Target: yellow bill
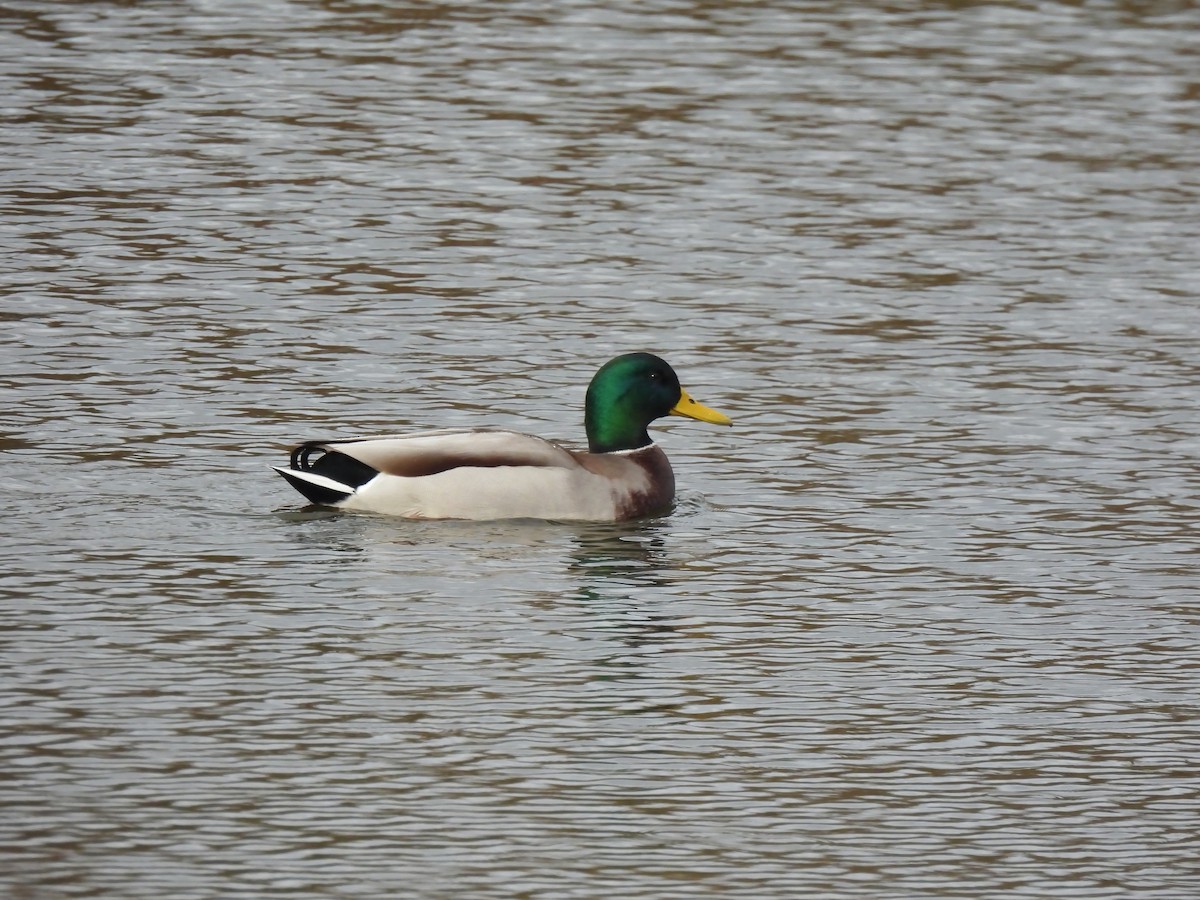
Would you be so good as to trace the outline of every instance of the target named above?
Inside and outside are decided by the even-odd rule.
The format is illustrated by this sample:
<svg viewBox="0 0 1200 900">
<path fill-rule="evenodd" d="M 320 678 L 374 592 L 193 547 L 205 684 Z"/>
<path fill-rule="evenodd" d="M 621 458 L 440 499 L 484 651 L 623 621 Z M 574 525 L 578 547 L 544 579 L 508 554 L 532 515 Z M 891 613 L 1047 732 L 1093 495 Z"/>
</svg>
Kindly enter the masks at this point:
<svg viewBox="0 0 1200 900">
<path fill-rule="evenodd" d="M 689 396 L 686 391 L 681 389 L 681 395 L 679 400 L 668 414 L 691 418 L 710 423 L 724 425 L 732 425 L 732 420 L 722 413 L 698 403 Z"/>
</svg>

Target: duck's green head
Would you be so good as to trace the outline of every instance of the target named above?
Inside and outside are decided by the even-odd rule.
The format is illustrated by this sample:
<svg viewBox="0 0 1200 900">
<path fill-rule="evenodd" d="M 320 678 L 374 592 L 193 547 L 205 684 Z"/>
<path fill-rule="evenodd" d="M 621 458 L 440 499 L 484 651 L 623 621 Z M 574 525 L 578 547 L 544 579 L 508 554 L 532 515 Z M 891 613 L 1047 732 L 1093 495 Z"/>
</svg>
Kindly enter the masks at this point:
<svg viewBox="0 0 1200 900">
<path fill-rule="evenodd" d="M 646 428 L 651 421 L 669 414 L 680 415 L 716 424 L 731 425 L 728 417 L 691 399 L 681 387 L 675 372 L 664 360 L 650 353 L 630 353 L 612 359 L 599 370 L 590 383 L 585 400 L 585 425 L 590 451 L 598 453 L 634 449 L 652 443 Z"/>
</svg>

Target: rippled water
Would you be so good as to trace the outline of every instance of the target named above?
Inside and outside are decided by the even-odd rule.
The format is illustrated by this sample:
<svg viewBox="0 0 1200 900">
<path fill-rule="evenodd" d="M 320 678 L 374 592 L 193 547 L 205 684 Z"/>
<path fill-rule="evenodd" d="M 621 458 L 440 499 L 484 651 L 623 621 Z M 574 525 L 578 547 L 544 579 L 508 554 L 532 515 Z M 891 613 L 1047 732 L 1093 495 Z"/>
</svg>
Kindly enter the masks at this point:
<svg viewBox="0 0 1200 900">
<path fill-rule="evenodd" d="M 0 882 L 11 897 L 469 896 L 474 897 L 1182 897 L 1200 893 L 1200 653 L 1200 306 L 1200 90 L 1193 51 L 1200 15 L 1190 3 L 636 3 L 32 2 L 1 11 L 3 241 L 0 478 L 4 491 Z M 311 513 L 271 470 L 295 439 L 479 424 L 580 442 L 583 387 L 601 361 L 632 348 L 663 353 L 695 397 L 735 416 L 733 431 L 673 420 L 658 429 L 682 489 L 672 516 L 620 526 L 402 521 Z"/>
</svg>

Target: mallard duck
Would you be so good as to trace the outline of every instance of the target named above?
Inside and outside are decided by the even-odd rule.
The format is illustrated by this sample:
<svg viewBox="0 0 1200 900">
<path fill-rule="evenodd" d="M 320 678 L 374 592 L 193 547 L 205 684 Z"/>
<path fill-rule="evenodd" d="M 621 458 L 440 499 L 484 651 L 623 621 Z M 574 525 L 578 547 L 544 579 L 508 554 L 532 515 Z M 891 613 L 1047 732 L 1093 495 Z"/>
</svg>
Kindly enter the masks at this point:
<svg viewBox="0 0 1200 900">
<path fill-rule="evenodd" d="M 724 426 L 732 424 L 728 417 L 693 400 L 681 387 L 675 372 L 664 360 L 650 353 L 630 353 L 614 358 L 599 369 L 590 384 L 585 397 L 585 426 L 589 451 L 572 451 L 539 437 L 503 430 L 425 432 L 404 436 L 306 442 L 292 450 L 289 467 L 273 467 L 313 504 L 421 519 L 474 519 L 532 518 L 556 520 L 619 521 L 660 513 L 671 507 L 675 487 L 673 471 L 664 452 L 647 434 L 648 423 L 670 413 Z"/>
</svg>

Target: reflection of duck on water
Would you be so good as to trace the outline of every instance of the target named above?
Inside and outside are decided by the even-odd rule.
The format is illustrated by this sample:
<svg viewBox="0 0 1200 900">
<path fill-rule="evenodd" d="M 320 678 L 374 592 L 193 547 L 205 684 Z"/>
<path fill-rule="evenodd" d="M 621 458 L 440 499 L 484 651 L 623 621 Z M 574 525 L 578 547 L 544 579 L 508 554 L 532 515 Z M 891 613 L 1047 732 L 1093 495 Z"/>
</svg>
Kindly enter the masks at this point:
<svg viewBox="0 0 1200 900">
<path fill-rule="evenodd" d="M 568 570 L 579 582 L 567 598 L 587 610 L 589 626 L 610 639 L 616 638 L 626 649 L 613 656 L 598 660 L 598 664 L 622 672 L 630 668 L 641 669 L 627 651 L 648 646 L 657 647 L 665 640 L 678 636 L 676 615 L 659 611 L 670 608 L 662 591 L 671 584 L 674 567 L 662 536 L 668 527 L 664 522 L 645 521 L 626 525 L 618 529 L 580 526 L 573 536 L 575 544 Z"/>
<path fill-rule="evenodd" d="M 292 451 L 290 467 L 275 469 L 312 502 L 329 506 L 416 518 L 500 519 L 519 518 L 596 521 L 619 521 L 664 512 L 674 499 L 674 475 L 666 455 L 648 436 L 648 424 L 665 415 L 678 415 L 717 424 L 732 424 L 726 416 L 689 398 L 668 363 L 647 352 L 618 356 L 599 369 L 589 386 L 585 402 L 585 423 L 589 452 L 571 451 L 538 437 L 506 431 L 446 431 L 370 439 L 306 442 Z"/>
<path fill-rule="evenodd" d="M 660 575 L 671 566 L 662 536 L 657 532 L 663 529 L 660 524 L 652 522 L 630 523 L 617 529 L 585 526 L 578 526 L 573 535 L 575 545 L 569 565 L 570 573 L 589 582 L 601 583 L 611 587 L 626 587 L 657 586 L 667 583 Z"/>
</svg>

